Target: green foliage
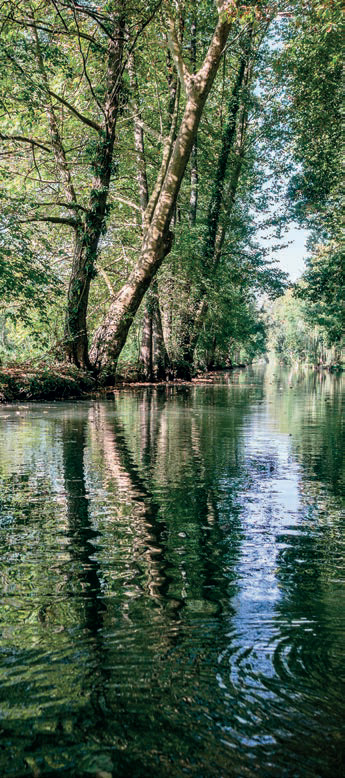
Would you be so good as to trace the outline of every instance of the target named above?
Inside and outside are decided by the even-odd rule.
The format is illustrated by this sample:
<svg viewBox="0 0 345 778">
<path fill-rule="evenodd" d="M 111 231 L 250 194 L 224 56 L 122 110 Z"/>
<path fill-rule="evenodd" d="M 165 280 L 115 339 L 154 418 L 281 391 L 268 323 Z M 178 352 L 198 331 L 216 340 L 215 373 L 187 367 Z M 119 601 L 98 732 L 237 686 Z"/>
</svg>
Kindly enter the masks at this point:
<svg viewBox="0 0 345 778">
<path fill-rule="evenodd" d="M 213 347 L 222 361 L 242 347 L 250 358 L 264 351 L 267 338 L 267 322 L 262 312 L 262 296 L 272 299 L 283 294 L 286 279 L 271 258 L 275 251 L 263 249 L 256 236 L 263 229 L 279 244 L 282 227 L 292 218 L 312 230 L 308 269 L 291 305 L 305 335 L 293 351 L 292 327 L 290 344 L 281 324 L 285 358 L 311 358 L 312 348 L 306 345 L 310 332 L 316 324 L 324 345 L 341 347 L 344 322 L 344 274 L 340 243 L 340 18 L 340 2 L 295 2 L 285 17 L 284 9 L 268 34 L 267 23 L 278 12 L 274 3 L 224 4 L 235 29 L 203 114 L 197 136 L 198 204 L 195 225 L 190 220 L 191 177 L 188 166 L 173 218 L 174 246 L 159 273 L 159 294 L 167 348 L 173 361 L 179 362 L 184 341 L 186 316 L 204 295 L 209 305 L 196 358 L 205 364 Z M 0 349 L 3 360 L 34 358 L 62 339 L 68 284 L 78 241 L 86 255 L 84 270 L 92 282 L 87 324 L 91 335 L 138 260 L 142 236 L 137 160 L 133 138 L 135 114 L 130 76 L 124 71 L 120 113 L 110 171 L 109 189 L 95 180 L 102 173 L 103 153 L 111 144 L 102 123 L 106 91 L 109 33 L 122 3 L 104 2 L 99 6 L 34 1 L 29 5 L 11 0 L 1 9 L 2 37 L 0 45 L 2 184 L 0 228 L 0 291 L 4 312 Z M 133 41 L 149 194 L 153 190 L 171 117 L 171 98 L 178 78 L 167 46 L 165 13 L 152 1 L 125 5 L 130 16 L 125 46 L 127 55 Z M 205 55 L 218 13 L 213 0 L 171 4 L 185 62 L 190 65 L 192 28 L 196 21 L 196 69 Z M 241 121 L 248 117 L 242 152 L 243 156 L 234 202 L 222 195 L 229 190 L 236 162 L 234 125 L 231 118 L 238 65 L 250 37 L 254 51 L 251 77 L 240 93 Z M 37 34 L 55 115 L 77 201 L 74 211 L 66 193 L 66 181 L 57 164 L 50 133 L 46 86 L 39 66 L 31 13 L 38 19 Z M 226 229 L 220 260 L 215 273 L 204 249 L 210 236 L 210 212 L 213 246 L 218 220 Z M 136 317 L 122 360 L 137 363 L 144 309 Z M 70 290 L 76 318 L 84 282 L 77 278 Z M 288 175 L 288 213 L 276 206 Z M 228 126 L 228 145 L 222 161 L 222 141 Z M 93 240 L 94 225 L 99 226 L 100 244 Z M 180 115 L 186 100 L 181 90 Z"/>
<path fill-rule="evenodd" d="M 345 268 L 344 255 L 341 245 L 334 241 L 330 241 L 326 244 L 315 248 L 309 260 L 307 269 L 303 276 L 303 281 L 296 288 L 296 296 L 308 303 L 305 307 L 305 313 L 306 319 L 309 323 L 314 322 L 326 330 L 328 346 L 336 345 L 340 347 L 344 344 L 345 332 Z"/>
<path fill-rule="evenodd" d="M 12 209 L 6 205 L 2 209 L 0 217 L 0 295 L 4 311 L 14 320 L 19 319 L 28 325 L 38 313 L 43 320 L 47 319 L 48 309 L 52 304 L 53 298 L 57 298 L 61 292 L 61 285 L 58 277 L 50 268 L 46 260 L 46 254 L 49 250 L 49 244 L 42 244 L 39 250 L 34 250 L 32 243 L 32 235 L 29 229 L 24 230 L 17 221 Z"/>
<path fill-rule="evenodd" d="M 341 339 L 334 344 L 334 340 L 330 338 L 329 319 L 323 319 L 318 303 L 311 304 L 295 297 L 292 288 L 286 294 L 274 302 L 270 312 L 271 319 L 269 347 L 275 354 L 278 360 L 285 364 L 300 363 L 309 363 L 315 365 L 328 365 L 340 364 L 342 360 Z"/>
<path fill-rule="evenodd" d="M 306 8 L 297 6 L 297 16 L 288 27 L 286 44 L 282 54 L 278 59 L 278 71 L 286 80 L 285 89 L 289 100 L 288 119 L 292 131 L 295 171 L 290 180 L 288 191 L 291 215 L 302 225 L 311 228 L 307 266 L 302 283 L 297 286 L 296 293 L 299 298 L 309 302 L 304 309 L 308 326 L 312 322 L 320 326 L 324 332 L 328 345 L 341 345 L 344 335 L 344 260 L 341 231 L 342 208 L 341 195 L 341 158 L 342 148 L 341 125 L 342 95 L 342 8 L 339 1 L 331 2 L 315 2 Z"/>
</svg>

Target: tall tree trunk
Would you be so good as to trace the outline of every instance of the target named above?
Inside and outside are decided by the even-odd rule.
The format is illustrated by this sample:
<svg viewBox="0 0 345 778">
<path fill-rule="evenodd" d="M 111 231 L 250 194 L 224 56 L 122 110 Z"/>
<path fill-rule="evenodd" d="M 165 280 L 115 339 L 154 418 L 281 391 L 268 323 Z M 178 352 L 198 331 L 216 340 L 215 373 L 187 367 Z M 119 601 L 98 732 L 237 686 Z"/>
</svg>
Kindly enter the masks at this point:
<svg viewBox="0 0 345 778">
<path fill-rule="evenodd" d="M 153 367 L 155 380 L 160 381 L 165 381 L 170 369 L 170 359 L 166 348 L 163 330 L 159 300 L 158 289 L 158 285 L 155 278 L 152 285 L 152 291 L 154 298 L 153 327 Z"/>
<path fill-rule="evenodd" d="M 146 305 L 143 323 L 142 336 L 139 359 L 144 377 L 149 381 L 158 380 L 162 381 L 166 379 L 167 373 L 170 363 L 165 344 L 161 316 L 159 303 L 158 286 L 156 279 L 153 279 L 151 285 L 146 294 Z"/>
<path fill-rule="evenodd" d="M 154 376 L 153 375 L 153 317 L 151 308 L 152 300 L 150 293 L 151 290 L 148 290 L 147 295 L 144 318 L 143 322 L 139 360 L 141 368 L 141 374 L 143 374 L 143 378 L 148 381 L 152 381 Z"/>
<path fill-rule="evenodd" d="M 222 255 L 222 251 L 227 227 L 235 201 L 236 193 L 242 167 L 244 152 L 244 135 L 240 144 L 235 153 L 236 154 L 231 177 L 225 198 L 226 204 L 226 217 L 223 224 L 218 225 L 218 228 L 214 248 L 212 268 L 208 268 L 210 273 L 211 269 L 213 278 L 217 271 Z M 185 363 L 191 371 L 194 361 L 194 356 L 195 350 L 208 310 L 209 304 L 206 295 L 206 287 L 201 289 L 197 304 L 194 309 L 193 314 L 189 319 L 189 326 L 186 330 L 184 341 L 183 359 Z"/>
<path fill-rule="evenodd" d="M 216 367 L 215 360 L 216 347 L 217 345 L 217 340 L 216 336 L 213 336 L 212 341 L 212 343 L 207 356 L 207 370 L 211 370 L 215 368 Z"/>
<path fill-rule="evenodd" d="M 171 218 L 181 183 L 191 152 L 204 106 L 216 74 L 231 26 L 224 13 L 224 2 L 218 2 L 220 17 L 211 43 L 203 64 L 196 76 L 190 76 L 184 63 L 172 22 L 170 22 L 171 48 L 182 85 L 187 97 L 186 105 L 177 136 L 169 151 L 169 159 L 159 192 L 155 193 L 155 201 L 148 208 L 149 220 L 144 232 L 141 253 L 138 261 L 128 279 L 114 300 L 102 324 L 95 333 L 90 356 L 96 370 L 106 375 L 114 375 L 119 355 L 125 343 L 128 332 L 136 312 L 145 293 L 164 258 L 170 251 L 173 237 L 169 229 Z"/>
<path fill-rule="evenodd" d="M 107 90 L 103 108 L 104 120 L 93 165 L 94 175 L 89 203 L 84 223 L 78 232 L 69 285 L 65 329 L 66 355 L 68 359 L 81 367 L 89 367 L 87 325 L 86 321 L 89 293 L 91 281 L 95 274 L 95 264 L 99 242 L 105 228 L 107 205 L 112 168 L 116 126 L 119 108 L 122 78 L 125 19 L 125 1 L 121 0 L 119 13 L 114 20 L 113 35 L 108 47 Z"/>
<path fill-rule="evenodd" d="M 192 149 L 191 158 L 190 190 L 190 225 L 192 228 L 196 224 L 198 201 L 198 165 L 197 142 L 197 138 L 196 138 Z"/>
</svg>

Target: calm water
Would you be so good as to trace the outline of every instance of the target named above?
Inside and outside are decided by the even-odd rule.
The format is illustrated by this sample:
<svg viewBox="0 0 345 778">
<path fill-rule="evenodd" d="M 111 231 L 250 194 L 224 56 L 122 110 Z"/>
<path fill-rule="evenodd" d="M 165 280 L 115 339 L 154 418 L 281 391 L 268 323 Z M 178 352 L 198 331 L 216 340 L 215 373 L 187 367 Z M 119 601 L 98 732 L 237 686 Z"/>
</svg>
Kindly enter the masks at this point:
<svg viewBox="0 0 345 778">
<path fill-rule="evenodd" d="M 1 483 L 0 522 L 0 774 L 6 776 L 157 776 L 313 778 L 342 776 L 345 734 L 345 585 L 344 479 L 341 417 L 344 377 L 270 369 L 223 375 L 214 386 L 126 389 L 103 401 L 8 406 L 0 409 Z"/>
</svg>

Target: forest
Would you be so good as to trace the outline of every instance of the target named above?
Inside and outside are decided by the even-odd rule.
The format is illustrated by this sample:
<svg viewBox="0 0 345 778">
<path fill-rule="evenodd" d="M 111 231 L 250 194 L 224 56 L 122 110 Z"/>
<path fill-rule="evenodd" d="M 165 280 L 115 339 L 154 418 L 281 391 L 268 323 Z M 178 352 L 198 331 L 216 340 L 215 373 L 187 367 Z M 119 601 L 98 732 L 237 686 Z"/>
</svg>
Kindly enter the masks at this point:
<svg viewBox="0 0 345 778">
<path fill-rule="evenodd" d="M 341 366 L 344 341 L 344 268 L 341 240 L 341 65 L 342 8 L 339 0 L 256 0 L 242 4 L 233 0 L 77 0 L 7 0 L 0 4 L 1 156 L 0 267 L 0 394 L 4 400 L 24 391 L 31 397 L 71 384 L 84 388 L 111 385 L 119 376 L 139 381 L 189 380 L 201 372 L 267 358 L 268 351 L 284 364 L 299 362 L 320 366 Z M 293 284 L 276 259 L 292 223 L 309 232 L 304 274 Z"/>
<path fill-rule="evenodd" d="M 345 592 L 344 343 L 345 283 L 341 216 L 342 8 L 339 0 L 0 0 L 0 776 L 15 778 L 344 778 L 345 708 L 344 616 Z"/>
</svg>

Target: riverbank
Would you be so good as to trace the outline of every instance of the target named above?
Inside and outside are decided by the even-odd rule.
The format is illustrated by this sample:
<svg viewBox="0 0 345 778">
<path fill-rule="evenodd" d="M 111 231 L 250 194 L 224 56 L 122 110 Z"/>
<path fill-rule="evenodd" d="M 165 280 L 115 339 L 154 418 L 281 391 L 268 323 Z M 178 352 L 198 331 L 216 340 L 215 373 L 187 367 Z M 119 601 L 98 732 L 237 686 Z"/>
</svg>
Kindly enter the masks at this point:
<svg viewBox="0 0 345 778">
<path fill-rule="evenodd" d="M 80 399 L 96 389 L 96 381 L 91 375 L 69 364 L 59 363 L 52 365 L 43 364 L 34 366 L 30 363 L 0 368 L 0 403 L 27 401 L 73 399 Z"/>
<path fill-rule="evenodd" d="M 80 370 L 75 366 L 68 363 L 41 364 L 37 365 L 28 363 L 14 366 L 0 367 L 0 404 L 19 402 L 83 399 L 95 394 L 104 397 L 116 389 L 128 387 L 135 388 L 154 386 L 174 386 L 213 383 L 220 372 L 227 372 L 247 368 L 244 364 L 230 366 L 226 368 L 197 373 L 191 380 L 183 379 L 171 379 L 166 381 L 152 382 L 141 380 L 139 374 L 132 368 L 123 370 L 116 376 L 116 380 L 113 386 L 103 386 L 98 383 L 96 378 L 86 371 Z M 314 366 L 313 370 L 342 371 L 343 366 Z"/>
<path fill-rule="evenodd" d="M 193 383 L 212 383 L 217 371 L 198 375 L 190 381 L 178 379 L 153 383 L 140 380 L 138 373 L 132 370 L 125 370 L 117 376 L 114 386 L 100 386 L 91 374 L 67 363 L 56 363 L 52 365 L 43 364 L 35 366 L 31 363 L 16 366 L 0 367 L 0 403 L 9 403 L 25 401 L 63 400 L 82 399 L 96 393 L 102 396 L 110 393 L 113 389 L 128 386 L 134 387 L 178 385 L 189 385 Z"/>
</svg>

